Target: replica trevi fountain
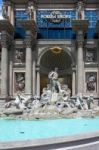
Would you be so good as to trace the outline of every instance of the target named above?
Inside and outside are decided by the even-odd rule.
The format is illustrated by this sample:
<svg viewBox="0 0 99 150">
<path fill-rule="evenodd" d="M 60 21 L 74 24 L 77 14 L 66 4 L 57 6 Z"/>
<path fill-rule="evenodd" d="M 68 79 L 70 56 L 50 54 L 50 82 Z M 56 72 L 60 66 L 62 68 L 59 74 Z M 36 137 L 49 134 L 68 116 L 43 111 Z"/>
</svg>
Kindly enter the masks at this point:
<svg viewBox="0 0 99 150">
<path fill-rule="evenodd" d="M 26 96 L 19 92 L 14 100 L 7 102 L 6 102 L 4 107 L 0 113 L 0 116 L 3 117 L 13 118 L 30 119 L 40 119 L 59 118 L 67 118 L 86 117 L 94 117 L 98 115 L 99 115 L 99 107 L 96 107 L 95 103 L 94 105 L 94 97 L 92 94 L 84 98 L 84 97 L 81 92 L 76 96 L 75 97 L 71 97 L 71 91 L 66 84 L 61 84 L 58 79 L 58 72 L 56 68 L 54 71 L 49 72 L 48 76 L 49 82 L 45 88 L 44 86 L 42 93 L 40 97 L 37 95 L 35 95 L 32 99 L 30 96 Z"/>
</svg>

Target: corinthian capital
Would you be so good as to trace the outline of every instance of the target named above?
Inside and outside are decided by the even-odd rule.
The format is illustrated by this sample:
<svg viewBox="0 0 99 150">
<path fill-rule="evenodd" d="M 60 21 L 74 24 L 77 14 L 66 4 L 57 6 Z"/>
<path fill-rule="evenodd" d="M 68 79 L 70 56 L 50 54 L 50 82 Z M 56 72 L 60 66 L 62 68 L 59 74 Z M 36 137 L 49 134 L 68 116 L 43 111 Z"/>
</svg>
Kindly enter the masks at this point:
<svg viewBox="0 0 99 150">
<path fill-rule="evenodd" d="M 1 43 L 2 47 L 7 48 L 11 45 L 12 45 L 13 41 L 13 37 L 5 31 L 2 31 L 1 34 Z"/>
</svg>

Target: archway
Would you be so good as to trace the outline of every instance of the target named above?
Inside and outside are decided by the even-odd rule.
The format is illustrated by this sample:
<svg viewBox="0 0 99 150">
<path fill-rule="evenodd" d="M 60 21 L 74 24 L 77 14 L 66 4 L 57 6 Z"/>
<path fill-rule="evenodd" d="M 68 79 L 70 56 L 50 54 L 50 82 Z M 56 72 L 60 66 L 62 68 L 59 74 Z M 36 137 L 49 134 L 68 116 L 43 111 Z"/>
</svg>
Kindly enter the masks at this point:
<svg viewBox="0 0 99 150">
<path fill-rule="evenodd" d="M 45 87 L 48 82 L 48 73 L 56 68 L 58 68 L 59 78 L 60 82 L 63 84 L 67 84 L 68 86 L 71 90 L 72 92 L 72 68 L 73 60 L 71 54 L 66 50 L 61 49 L 63 48 L 57 47 L 54 47 L 50 48 L 44 52 L 40 60 L 40 79 L 41 77 L 40 84 L 40 88 L 42 92 L 43 87 Z"/>
</svg>

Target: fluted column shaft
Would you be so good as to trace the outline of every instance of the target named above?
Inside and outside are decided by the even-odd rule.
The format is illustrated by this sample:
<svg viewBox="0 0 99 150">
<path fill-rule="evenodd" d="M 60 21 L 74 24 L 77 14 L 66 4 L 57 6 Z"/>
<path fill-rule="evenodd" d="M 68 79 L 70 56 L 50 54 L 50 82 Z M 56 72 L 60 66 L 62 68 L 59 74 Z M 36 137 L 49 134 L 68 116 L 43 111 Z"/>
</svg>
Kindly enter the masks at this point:
<svg viewBox="0 0 99 150">
<path fill-rule="evenodd" d="M 25 41 L 26 45 L 26 67 L 25 82 L 25 91 L 26 95 L 32 95 L 32 42 L 31 35 L 28 34 L 26 37 Z"/>
<path fill-rule="evenodd" d="M 83 31 L 78 31 L 77 34 L 77 43 L 78 47 L 77 54 L 77 93 L 83 93 L 83 84 L 84 72 L 84 68 L 83 53 L 83 41 L 84 43 Z"/>
<path fill-rule="evenodd" d="M 76 95 L 75 94 L 75 75 L 76 77 L 75 72 L 73 69 L 72 76 L 72 96 Z"/>
<path fill-rule="evenodd" d="M 23 27 L 26 32 L 26 36 L 25 40 L 26 46 L 26 68 L 25 83 L 25 93 L 32 96 L 33 88 L 33 82 L 32 77 L 33 71 L 32 66 L 33 68 L 32 59 L 32 48 L 35 42 L 37 33 L 37 28 L 35 22 L 35 21 L 30 18 L 28 19 L 30 20 L 24 20 L 20 21 L 21 26 Z"/>
<path fill-rule="evenodd" d="M 1 43 L 2 47 L 1 60 L 1 93 L 2 97 L 7 97 L 8 93 L 8 37 L 6 32 L 4 30 L 1 34 Z"/>
<path fill-rule="evenodd" d="M 33 63 L 33 97 L 36 93 L 36 63 L 34 58 Z"/>
<path fill-rule="evenodd" d="M 40 97 L 40 68 L 38 67 L 36 68 L 37 74 L 37 78 L 36 76 L 37 82 L 37 84 L 36 89 L 37 87 L 36 92 L 37 92 L 36 95 Z"/>
</svg>

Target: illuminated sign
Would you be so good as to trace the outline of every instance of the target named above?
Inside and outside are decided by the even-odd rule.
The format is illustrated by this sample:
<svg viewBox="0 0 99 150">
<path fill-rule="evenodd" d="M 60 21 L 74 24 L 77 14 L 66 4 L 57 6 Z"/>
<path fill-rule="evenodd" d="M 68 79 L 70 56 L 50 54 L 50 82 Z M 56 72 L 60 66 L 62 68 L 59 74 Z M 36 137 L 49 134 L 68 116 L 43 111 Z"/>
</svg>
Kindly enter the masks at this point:
<svg viewBox="0 0 99 150">
<path fill-rule="evenodd" d="M 67 15 L 60 14 L 62 13 L 59 11 L 52 11 L 50 15 L 41 15 L 41 19 L 42 18 L 46 21 L 54 23 L 59 23 L 63 21 L 70 21 L 70 17 Z"/>
</svg>

